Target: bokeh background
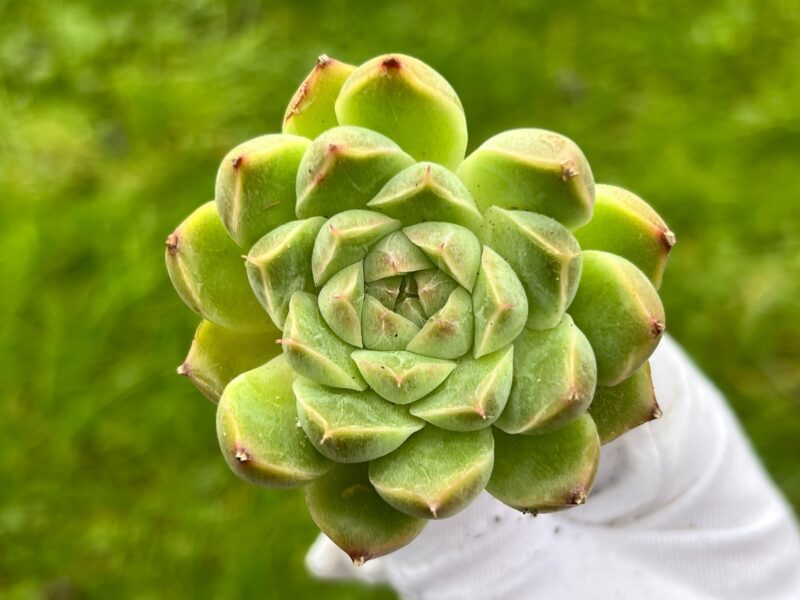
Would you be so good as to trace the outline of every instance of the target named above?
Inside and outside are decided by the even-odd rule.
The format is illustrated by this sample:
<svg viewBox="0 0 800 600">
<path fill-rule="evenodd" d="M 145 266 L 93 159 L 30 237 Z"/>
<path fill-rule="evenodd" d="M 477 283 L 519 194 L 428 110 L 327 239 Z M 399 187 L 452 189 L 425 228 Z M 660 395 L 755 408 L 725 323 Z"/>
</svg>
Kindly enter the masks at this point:
<svg viewBox="0 0 800 600">
<path fill-rule="evenodd" d="M 50 597 L 391 598 L 390 591 L 314 582 L 304 573 L 302 556 L 316 535 L 299 493 L 265 491 L 248 486 L 231 475 L 219 455 L 214 430 L 214 407 L 173 371 L 182 360 L 197 321 L 172 291 L 163 263 L 164 237 L 197 205 L 211 198 L 217 163 L 229 148 L 250 137 L 278 130 L 288 98 L 322 51 L 352 63 L 392 50 L 417 55 L 443 73 L 460 93 L 471 128 L 471 149 L 498 130 L 528 125 L 558 130 L 576 140 L 590 159 L 597 179 L 634 189 L 656 207 L 679 237 L 662 290 L 670 331 L 726 393 L 770 472 L 796 508 L 800 508 L 800 5 L 794 0 L 727 0 L 654 2 L 615 0 L 371 3 L 337 0 L 282 3 L 149 0 L 134 2 L 0 1 L 0 554 L 0 596 L 13 598 Z"/>
</svg>

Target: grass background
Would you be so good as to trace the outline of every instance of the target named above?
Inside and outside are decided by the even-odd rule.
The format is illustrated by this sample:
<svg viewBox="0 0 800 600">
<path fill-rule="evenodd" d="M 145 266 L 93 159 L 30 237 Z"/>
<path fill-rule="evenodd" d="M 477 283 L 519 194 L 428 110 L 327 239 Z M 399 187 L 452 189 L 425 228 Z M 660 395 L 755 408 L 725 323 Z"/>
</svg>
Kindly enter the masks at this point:
<svg viewBox="0 0 800 600">
<path fill-rule="evenodd" d="M 471 149 L 499 129 L 534 125 L 563 132 L 583 146 L 598 179 L 636 190 L 660 211 L 679 238 L 662 288 L 671 332 L 727 394 L 771 473 L 796 508 L 800 508 L 800 84 L 800 5 L 794 0 L 762 0 L 554 2 L 536 1 L 372 3 L 338 0 L 287 3 L 190 1 L 78 2 L 0 0 L 0 467 L 0 594 L 6 597 L 295 597 L 340 598 L 391 597 L 388 592 L 316 583 L 305 574 L 301 560 L 315 533 L 299 494 L 253 489 L 231 476 L 221 458 L 215 441 L 213 407 L 173 372 L 188 347 L 196 321 L 173 293 L 162 262 L 164 237 L 193 207 L 211 198 L 217 163 L 230 147 L 257 134 L 278 130 L 285 104 L 322 51 L 352 63 L 392 50 L 414 54 L 440 70 L 459 92 L 470 122 Z"/>
</svg>

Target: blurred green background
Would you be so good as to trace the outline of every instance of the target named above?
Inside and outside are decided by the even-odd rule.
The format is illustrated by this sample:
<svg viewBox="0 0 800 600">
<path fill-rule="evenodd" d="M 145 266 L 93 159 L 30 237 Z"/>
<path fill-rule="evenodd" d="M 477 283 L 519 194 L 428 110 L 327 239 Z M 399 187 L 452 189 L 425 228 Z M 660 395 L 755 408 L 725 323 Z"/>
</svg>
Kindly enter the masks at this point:
<svg viewBox="0 0 800 600">
<path fill-rule="evenodd" d="M 286 102 L 321 52 L 355 63 L 389 50 L 414 54 L 449 78 L 463 100 L 471 128 L 471 149 L 498 130 L 533 125 L 563 132 L 581 144 L 599 181 L 627 186 L 655 205 L 679 237 L 662 290 L 671 332 L 726 393 L 774 478 L 798 510 L 800 501 L 800 5 L 794 0 L 495 2 L 362 3 L 339 0 L 288 3 L 192 1 L 76 2 L 0 0 L 0 434 L 0 595 L 7 597 L 293 597 L 342 598 L 391 597 L 388 591 L 314 583 L 303 571 L 302 556 L 316 535 L 299 494 L 254 489 L 229 474 L 216 446 L 213 406 L 173 372 L 184 356 L 197 320 L 174 295 L 163 264 L 164 237 L 198 204 L 211 198 L 217 163 L 230 147 L 255 135 L 278 130 Z"/>
</svg>

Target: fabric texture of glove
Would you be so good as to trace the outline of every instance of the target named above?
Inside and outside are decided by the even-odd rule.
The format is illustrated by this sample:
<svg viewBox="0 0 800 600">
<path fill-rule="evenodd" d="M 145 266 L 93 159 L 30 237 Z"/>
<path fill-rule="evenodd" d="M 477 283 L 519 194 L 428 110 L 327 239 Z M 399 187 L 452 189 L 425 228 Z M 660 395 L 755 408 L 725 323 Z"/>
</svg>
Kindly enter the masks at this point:
<svg viewBox="0 0 800 600">
<path fill-rule="evenodd" d="M 347 556 L 322 534 L 306 556 L 307 567 L 317 578 L 389 583 L 403 599 L 557 599 L 561 598 L 734 599 L 800 599 L 800 538 L 793 513 L 763 469 L 722 396 L 696 368 L 672 339 L 665 338 L 651 359 L 654 387 L 664 417 L 631 431 L 602 448 L 599 471 L 587 504 L 563 512 L 530 517 L 511 509 L 485 493 L 461 513 L 449 519 L 431 522 L 414 542 L 392 554 L 355 568 Z"/>
</svg>

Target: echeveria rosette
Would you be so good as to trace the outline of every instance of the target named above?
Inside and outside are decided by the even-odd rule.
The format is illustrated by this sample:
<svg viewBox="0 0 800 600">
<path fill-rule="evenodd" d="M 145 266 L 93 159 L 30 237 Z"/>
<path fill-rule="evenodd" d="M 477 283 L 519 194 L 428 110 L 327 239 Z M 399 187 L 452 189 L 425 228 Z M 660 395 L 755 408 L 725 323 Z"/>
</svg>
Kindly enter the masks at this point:
<svg viewBox="0 0 800 600">
<path fill-rule="evenodd" d="M 218 171 L 214 200 L 195 211 L 167 240 L 167 268 L 181 298 L 203 318 L 186 361 L 178 369 L 217 405 L 217 428 L 221 449 L 231 469 L 248 482 L 270 487 L 305 487 L 309 513 L 320 528 L 358 563 L 408 544 L 430 519 L 445 519 L 464 509 L 484 489 L 509 506 L 531 513 L 564 509 L 587 500 L 599 461 L 599 446 L 660 415 L 647 362 L 664 330 L 664 311 L 656 291 L 674 235 L 646 202 L 621 188 L 595 184 L 587 159 L 574 142 L 554 132 L 522 128 L 493 136 L 466 158 L 466 119 L 456 92 L 437 72 L 414 58 L 396 54 L 376 58 L 357 68 L 322 56 L 289 104 L 282 132 L 254 138 L 229 151 Z"/>
</svg>

